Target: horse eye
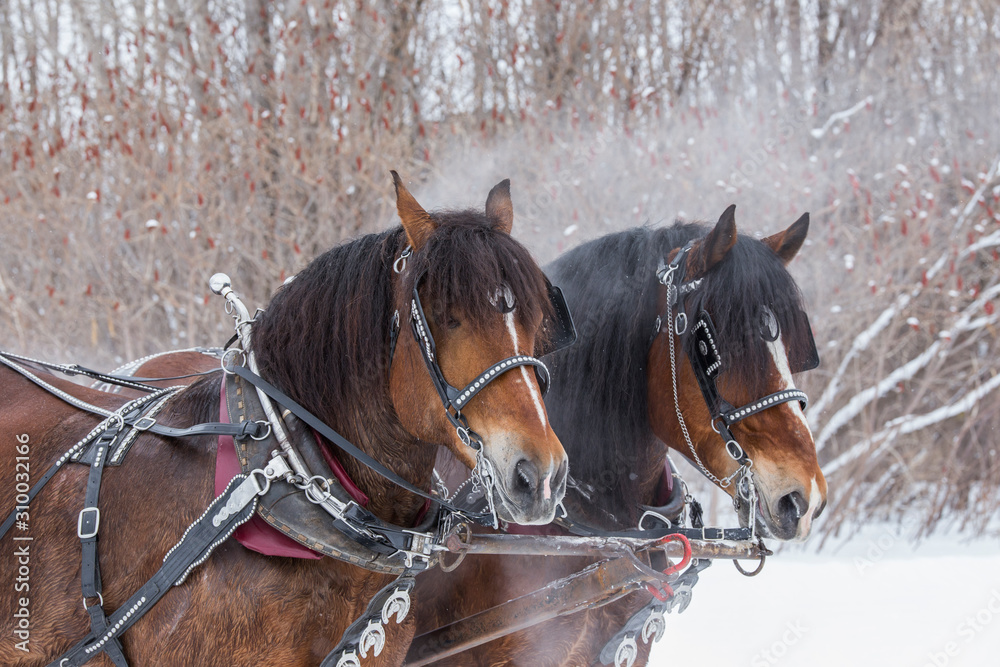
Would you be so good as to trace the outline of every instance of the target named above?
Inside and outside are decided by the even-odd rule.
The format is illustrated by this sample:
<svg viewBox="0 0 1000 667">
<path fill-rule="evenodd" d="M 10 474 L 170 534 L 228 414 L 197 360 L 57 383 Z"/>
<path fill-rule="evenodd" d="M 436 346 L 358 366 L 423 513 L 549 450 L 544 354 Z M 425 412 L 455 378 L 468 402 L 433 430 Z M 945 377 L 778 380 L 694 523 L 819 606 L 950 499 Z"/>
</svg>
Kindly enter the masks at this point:
<svg viewBox="0 0 1000 667">
<path fill-rule="evenodd" d="M 445 324 L 448 329 L 452 330 L 461 327 L 461 322 L 455 318 L 449 316 L 446 320 Z"/>
<path fill-rule="evenodd" d="M 778 322 L 772 311 L 768 308 L 764 307 L 761 312 L 760 333 L 761 338 L 768 342 L 773 342 L 777 340 L 780 334 L 780 330 Z"/>
</svg>

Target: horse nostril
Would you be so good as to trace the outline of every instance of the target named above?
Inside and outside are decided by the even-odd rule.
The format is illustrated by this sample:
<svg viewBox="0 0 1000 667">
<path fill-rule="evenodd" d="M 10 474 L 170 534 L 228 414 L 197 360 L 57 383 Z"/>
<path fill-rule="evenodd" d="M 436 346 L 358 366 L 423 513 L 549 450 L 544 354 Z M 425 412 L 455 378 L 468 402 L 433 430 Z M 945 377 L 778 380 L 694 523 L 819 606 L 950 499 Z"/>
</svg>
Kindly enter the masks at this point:
<svg viewBox="0 0 1000 667">
<path fill-rule="evenodd" d="M 814 519 L 818 518 L 823 512 L 827 504 L 826 500 L 823 500 L 819 506 L 815 511 L 813 515 Z"/>
<path fill-rule="evenodd" d="M 522 459 L 515 465 L 514 485 L 513 489 L 530 495 L 537 486 L 538 480 L 538 472 L 536 466 L 526 459 Z"/>
<path fill-rule="evenodd" d="M 563 489 L 568 476 L 568 460 L 565 457 L 553 476 L 552 488 L 558 491 Z"/>
<path fill-rule="evenodd" d="M 804 515 L 808 507 L 808 503 L 802 493 L 798 491 L 794 491 L 779 499 L 777 505 L 778 516 L 784 521 L 790 523 L 797 523 Z"/>
</svg>

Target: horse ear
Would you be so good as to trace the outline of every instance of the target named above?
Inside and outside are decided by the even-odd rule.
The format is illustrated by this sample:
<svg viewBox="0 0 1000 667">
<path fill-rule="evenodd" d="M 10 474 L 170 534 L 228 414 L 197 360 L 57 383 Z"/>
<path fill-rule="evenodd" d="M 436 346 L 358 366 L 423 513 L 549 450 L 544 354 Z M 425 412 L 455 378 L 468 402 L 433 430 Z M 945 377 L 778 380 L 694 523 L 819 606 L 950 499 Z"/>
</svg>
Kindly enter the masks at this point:
<svg viewBox="0 0 1000 667">
<path fill-rule="evenodd" d="M 782 261 L 787 266 L 798 252 L 805 241 L 809 226 L 809 213 L 805 213 L 787 229 L 762 240 Z"/>
<path fill-rule="evenodd" d="M 505 179 L 491 189 L 486 204 L 486 215 L 493 223 L 496 229 L 509 235 L 512 229 L 513 219 L 513 210 L 510 192 L 510 179 Z"/>
<path fill-rule="evenodd" d="M 416 251 L 423 247 L 427 240 L 437 227 L 437 224 L 408 191 L 396 171 L 392 170 L 391 174 L 393 179 L 396 195 L 397 211 L 411 247 Z"/>
<path fill-rule="evenodd" d="M 735 222 L 735 205 L 730 205 L 720 217 L 716 225 L 711 232 L 698 243 L 692 253 L 694 261 L 692 266 L 693 276 L 699 276 L 704 274 L 724 259 L 726 255 L 736 243 L 737 233 Z"/>
</svg>

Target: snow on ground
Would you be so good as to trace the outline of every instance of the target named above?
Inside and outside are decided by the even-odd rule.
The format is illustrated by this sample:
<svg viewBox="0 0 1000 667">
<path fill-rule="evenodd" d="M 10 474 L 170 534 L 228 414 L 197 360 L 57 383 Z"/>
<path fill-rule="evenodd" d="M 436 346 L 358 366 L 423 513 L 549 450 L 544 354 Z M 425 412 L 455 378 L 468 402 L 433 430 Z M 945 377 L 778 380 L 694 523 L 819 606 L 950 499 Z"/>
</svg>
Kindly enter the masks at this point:
<svg viewBox="0 0 1000 667">
<path fill-rule="evenodd" d="M 653 649 L 650 664 L 657 667 L 770 667 L 780 665 L 790 667 L 1000 667 L 1000 540 L 935 537 L 915 548 L 898 528 L 882 526 L 866 529 L 846 542 L 815 552 L 815 547 L 787 546 L 768 561 L 762 573 L 754 579 L 740 576 L 730 561 L 718 561 L 702 574 L 686 613 L 667 617 L 667 634 Z"/>
</svg>

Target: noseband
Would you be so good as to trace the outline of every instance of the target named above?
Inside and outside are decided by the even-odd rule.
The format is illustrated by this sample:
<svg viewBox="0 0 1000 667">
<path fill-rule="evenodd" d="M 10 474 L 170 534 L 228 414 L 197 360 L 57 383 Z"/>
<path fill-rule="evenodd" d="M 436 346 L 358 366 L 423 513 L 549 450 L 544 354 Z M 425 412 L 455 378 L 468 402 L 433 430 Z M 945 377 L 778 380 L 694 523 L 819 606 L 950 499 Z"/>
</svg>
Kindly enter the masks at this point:
<svg viewBox="0 0 1000 667">
<path fill-rule="evenodd" d="M 700 459 L 693 444 L 680 408 L 677 381 L 677 367 L 674 336 L 668 334 L 675 409 L 686 442 L 694 460 L 704 475 L 723 488 L 729 487 L 735 477 L 739 477 L 734 503 L 739 510 L 742 500 L 750 503 L 749 527 L 754 531 L 756 523 L 755 512 L 758 498 L 751 471 L 753 461 L 736 439 L 730 427 L 746 418 L 787 402 L 799 401 L 804 410 L 808 402 L 807 394 L 798 389 L 789 389 L 770 394 L 740 407 L 735 407 L 722 398 L 717 386 L 717 380 L 722 368 L 722 358 L 716 342 L 716 333 L 710 315 L 703 309 L 690 327 L 684 303 L 685 297 L 701 287 L 703 279 L 685 281 L 686 259 L 694 243 L 690 240 L 668 264 L 657 272 L 657 280 L 666 287 L 666 311 L 656 319 L 653 335 L 654 339 L 667 326 L 682 342 L 711 416 L 712 429 L 722 438 L 726 452 L 740 467 L 725 479 L 715 476 Z"/>
</svg>

